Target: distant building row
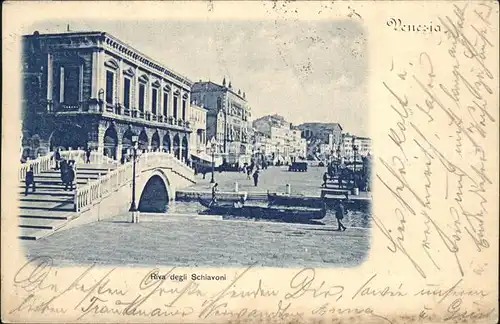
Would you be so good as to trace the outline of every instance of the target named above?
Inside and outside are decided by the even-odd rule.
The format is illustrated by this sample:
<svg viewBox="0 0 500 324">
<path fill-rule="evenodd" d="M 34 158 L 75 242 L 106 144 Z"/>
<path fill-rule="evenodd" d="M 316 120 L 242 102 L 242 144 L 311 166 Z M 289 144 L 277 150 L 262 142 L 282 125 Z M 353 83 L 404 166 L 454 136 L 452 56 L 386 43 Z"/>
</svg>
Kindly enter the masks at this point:
<svg viewBox="0 0 500 324">
<path fill-rule="evenodd" d="M 306 140 L 301 135 L 301 131 L 290 123 L 284 120 L 282 116 L 276 115 L 260 117 L 253 121 L 254 137 L 254 153 L 261 155 L 269 161 L 277 162 L 280 161 L 284 163 L 296 160 L 297 158 L 306 159 Z"/>
</svg>

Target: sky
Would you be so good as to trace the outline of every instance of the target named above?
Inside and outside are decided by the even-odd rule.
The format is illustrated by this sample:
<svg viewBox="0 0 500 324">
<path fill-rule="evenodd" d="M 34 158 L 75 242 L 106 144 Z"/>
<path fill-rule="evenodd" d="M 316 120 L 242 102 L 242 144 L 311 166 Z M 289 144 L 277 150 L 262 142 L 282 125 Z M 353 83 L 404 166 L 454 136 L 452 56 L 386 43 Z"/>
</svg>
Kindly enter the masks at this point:
<svg viewBox="0 0 500 324">
<path fill-rule="evenodd" d="M 41 33 L 51 33 L 66 32 L 68 23 L 71 31 L 106 31 L 143 53 L 193 81 L 208 80 L 221 84 L 223 77 L 232 82 L 233 89 L 245 91 L 254 119 L 269 114 L 278 114 L 294 124 L 306 122 L 339 122 L 346 131 L 361 136 L 368 136 L 368 114 L 366 37 L 363 28 L 354 21 L 340 20 L 306 21 L 266 20 L 240 21 L 119 21 L 101 20 L 89 21 L 51 20 L 27 26 L 23 33 L 32 34 L 36 29 Z"/>
</svg>

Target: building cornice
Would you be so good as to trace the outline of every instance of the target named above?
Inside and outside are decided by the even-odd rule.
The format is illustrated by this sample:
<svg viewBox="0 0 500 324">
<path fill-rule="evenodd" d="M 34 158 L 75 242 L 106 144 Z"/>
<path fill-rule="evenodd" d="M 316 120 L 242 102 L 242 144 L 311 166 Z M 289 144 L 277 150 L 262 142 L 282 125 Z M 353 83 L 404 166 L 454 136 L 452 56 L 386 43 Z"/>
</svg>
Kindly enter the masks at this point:
<svg viewBox="0 0 500 324">
<path fill-rule="evenodd" d="M 228 92 L 232 94 L 240 99 L 246 103 L 248 103 L 247 99 L 233 91 L 232 88 L 228 88 L 227 86 L 220 85 L 211 81 L 203 81 L 199 82 L 196 82 L 192 84 L 201 84 L 199 85 L 205 84 L 211 84 L 217 86 L 217 89 L 211 90 L 209 90 L 201 89 L 194 92 Z"/>
<path fill-rule="evenodd" d="M 28 39 L 32 38 L 49 39 L 55 39 L 68 40 L 70 45 L 74 43 L 82 43 L 93 46 L 99 48 L 112 49 L 127 58 L 140 62 L 161 75 L 165 75 L 179 82 L 185 86 L 191 88 L 193 82 L 180 74 L 151 58 L 112 35 L 106 32 L 96 31 L 89 32 L 73 32 L 53 34 L 41 34 L 23 35 L 23 38 Z"/>
</svg>

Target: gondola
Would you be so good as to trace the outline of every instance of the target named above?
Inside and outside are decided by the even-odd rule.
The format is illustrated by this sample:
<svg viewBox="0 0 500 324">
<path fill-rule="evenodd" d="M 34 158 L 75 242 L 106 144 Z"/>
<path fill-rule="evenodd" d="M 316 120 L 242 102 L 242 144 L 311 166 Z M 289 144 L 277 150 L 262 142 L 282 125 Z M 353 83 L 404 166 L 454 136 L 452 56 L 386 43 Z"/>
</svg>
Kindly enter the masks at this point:
<svg viewBox="0 0 500 324">
<path fill-rule="evenodd" d="M 320 208 L 301 208 L 273 207 L 251 206 L 247 205 L 237 206 L 233 204 L 222 203 L 218 203 L 211 204 L 211 202 L 198 197 L 198 199 L 200 204 L 207 208 L 207 213 L 217 215 L 251 218 L 257 219 L 280 220 L 286 222 L 296 222 L 307 223 L 313 220 L 323 219 L 326 214 L 326 206 L 324 205 Z"/>
<path fill-rule="evenodd" d="M 268 192 L 267 196 L 269 205 L 295 206 L 300 207 L 319 208 L 323 208 L 324 202 L 320 197 L 310 197 L 296 196 L 286 195 L 274 193 L 270 193 Z"/>
</svg>

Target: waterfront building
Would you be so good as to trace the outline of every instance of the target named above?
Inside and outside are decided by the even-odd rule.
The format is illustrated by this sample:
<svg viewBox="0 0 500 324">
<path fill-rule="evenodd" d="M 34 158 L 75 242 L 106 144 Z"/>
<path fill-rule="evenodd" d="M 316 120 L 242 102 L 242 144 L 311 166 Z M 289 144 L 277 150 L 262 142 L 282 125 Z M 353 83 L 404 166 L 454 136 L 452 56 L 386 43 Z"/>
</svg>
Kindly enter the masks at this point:
<svg viewBox="0 0 500 324">
<path fill-rule="evenodd" d="M 23 105 L 23 146 L 28 147 L 23 154 L 28 155 L 43 154 L 58 147 L 65 148 L 89 148 L 100 151 L 118 160 L 132 146 L 132 135 L 137 135 L 139 150 L 166 150 L 181 159 L 188 159 L 190 130 L 189 115 L 191 81 L 185 77 L 143 54 L 133 47 L 105 32 L 73 32 L 54 34 L 35 34 L 23 36 L 23 80 L 24 84 Z"/>
<path fill-rule="evenodd" d="M 355 138 L 352 134 L 348 133 L 346 133 L 342 135 L 341 148 L 341 154 L 345 159 L 350 160 L 353 158 L 353 146 L 354 138 Z"/>
<path fill-rule="evenodd" d="M 342 135 L 342 143 L 340 147 L 341 149 L 341 155 L 348 160 L 354 160 L 354 147 L 358 148 L 357 149 L 357 159 L 359 160 L 363 157 L 368 156 L 371 152 L 371 139 L 367 137 L 359 137 L 349 133 L 347 133 Z"/>
<path fill-rule="evenodd" d="M 300 157 L 305 157 L 305 150 L 304 148 L 305 142 L 302 138 L 300 129 L 287 122 L 281 115 L 272 115 L 264 116 L 253 121 L 253 126 L 260 136 L 256 138 L 256 141 L 265 141 L 266 153 L 264 154 L 274 162 L 280 161 L 283 162 L 290 162 Z"/>
<path fill-rule="evenodd" d="M 311 159 L 323 159 L 327 156 L 331 155 L 332 150 L 336 151 L 338 145 L 342 143 L 342 137 L 343 127 L 338 123 L 328 123 L 311 122 L 307 123 L 303 123 L 297 127 L 302 131 L 302 137 L 307 140 L 307 157 Z"/>
<path fill-rule="evenodd" d="M 207 136 L 206 131 L 207 115 L 207 111 L 202 105 L 198 105 L 198 104 L 195 100 L 191 103 L 189 113 L 189 121 L 192 132 L 190 136 L 189 149 L 190 155 L 204 160 L 211 161 L 206 154 Z"/>
<path fill-rule="evenodd" d="M 288 137 L 290 138 L 289 144 L 291 148 L 290 150 L 291 152 L 290 157 L 291 155 L 292 160 L 296 160 L 298 158 L 303 159 L 307 158 L 306 157 L 307 142 L 306 139 L 302 138 L 302 133 L 298 127 L 294 126 L 291 125 Z"/>
<path fill-rule="evenodd" d="M 358 149 L 358 152 L 360 156 L 366 156 L 370 154 L 371 154 L 372 145 L 371 143 L 371 139 L 367 137 L 356 137 L 354 141 L 354 145 L 357 145 Z"/>
<path fill-rule="evenodd" d="M 247 101 L 245 92 L 237 91 L 233 88 L 231 82 L 227 85 L 225 77 L 221 85 L 209 81 L 205 82 L 201 81 L 194 83 L 191 89 L 191 97 L 195 100 L 207 110 L 207 120 L 206 133 L 208 143 L 213 137 L 217 142 L 217 147 L 216 151 L 218 156 L 223 156 L 227 163 L 241 163 L 249 161 L 253 146 L 251 140 L 251 109 Z"/>
</svg>

